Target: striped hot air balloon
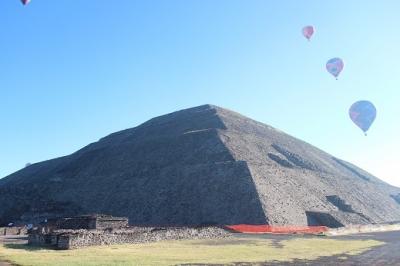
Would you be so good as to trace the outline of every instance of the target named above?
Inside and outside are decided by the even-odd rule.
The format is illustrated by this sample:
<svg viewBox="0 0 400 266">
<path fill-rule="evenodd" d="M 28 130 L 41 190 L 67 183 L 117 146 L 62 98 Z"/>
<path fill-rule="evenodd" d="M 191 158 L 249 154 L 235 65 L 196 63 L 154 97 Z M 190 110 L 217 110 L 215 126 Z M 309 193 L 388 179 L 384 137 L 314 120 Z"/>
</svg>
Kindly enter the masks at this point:
<svg viewBox="0 0 400 266">
<path fill-rule="evenodd" d="M 359 101 L 354 103 L 350 108 L 349 111 L 349 115 L 352 121 L 363 131 L 365 135 L 374 121 L 376 117 L 377 111 L 375 107 L 371 102 L 362 100 L 364 101 Z"/>
<path fill-rule="evenodd" d="M 32 0 L 21 0 L 22 4 L 25 5 L 29 4 L 31 1 Z"/>
<path fill-rule="evenodd" d="M 343 69 L 344 65 L 343 60 L 339 58 L 332 58 L 326 63 L 326 67 L 327 71 L 337 79 L 339 75 Z"/>
<path fill-rule="evenodd" d="M 311 25 L 303 27 L 302 32 L 303 36 L 306 38 L 308 39 L 306 40 L 310 40 L 315 31 L 313 26 L 309 26 Z"/>
</svg>

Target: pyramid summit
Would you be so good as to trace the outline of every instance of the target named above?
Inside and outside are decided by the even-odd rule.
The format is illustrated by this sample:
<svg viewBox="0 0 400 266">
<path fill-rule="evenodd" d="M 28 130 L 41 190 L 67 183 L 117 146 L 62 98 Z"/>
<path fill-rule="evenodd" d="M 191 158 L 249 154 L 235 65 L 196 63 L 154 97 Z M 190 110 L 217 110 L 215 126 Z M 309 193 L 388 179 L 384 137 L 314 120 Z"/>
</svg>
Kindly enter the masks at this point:
<svg viewBox="0 0 400 266">
<path fill-rule="evenodd" d="M 136 127 L 114 133 L 99 140 L 68 156 L 33 164 L 0 180 L 0 225 L 15 221 L 26 222 L 40 221 L 46 218 L 94 213 L 105 213 L 116 216 L 128 216 L 131 224 L 152 226 L 222 224 L 319 225 L 338 227 L 343 225 L 391 222 L 400 220 L 400 188 L 393 187 L 355 166 L 332 156 L 303 141 L 299 140 L 271 127 L 226 109 L 211 105 L 203 105 L 154 118 Z"/>
</svg>

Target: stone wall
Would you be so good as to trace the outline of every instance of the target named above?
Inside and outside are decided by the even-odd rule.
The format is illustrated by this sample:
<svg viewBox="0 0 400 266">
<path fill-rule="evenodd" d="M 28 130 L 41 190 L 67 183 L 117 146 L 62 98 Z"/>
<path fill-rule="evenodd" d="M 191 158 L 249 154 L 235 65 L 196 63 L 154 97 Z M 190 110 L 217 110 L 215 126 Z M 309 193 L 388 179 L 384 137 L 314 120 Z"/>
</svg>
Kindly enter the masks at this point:
<svg viewBox="0 0 400 266">
<path fill-rule="evenodd" d="M 59 249 L 74 249 L 91 246 L 104 245 L 126 244 L 143 243 L 165 240 L 196 239 L 206 239 L 225 238 L 230 236 L 230 233 L 223 229 L 218 227 L 212 227 L 190 228 L 186 227 L 178 228 L 160 228 L 138 227 L 119 230 L 56 230 L 49 234 L 40 234 L 36 233 L 29 236 L 29 244 L 34 245 L 45 245 Z"/>
<path fill-rule="evenodd" d="M 42 234 L 38 232 L 31 232 L 28 237 L 28 244 L 30 245 L 41 246 L 50 245 L 52 244 L 51 237 L 52 237 L 51 234 Z"/>
<path fill-rule="evenodd" d="M 62 229 L 96 229 L 96 221 L 94 218 L 86 217 L 74 217 L 72 218 L 66 218 L 60 219 L 57 223 L 57 227 L 55 228 Z"/>
<path fill-rule="evenodd" d="M 27 229 L 24 227 L 2 227 L 4 228 L 0 228 L 0 235 L 26 235 L 27 233 Z"/>
<path fill-rule="evenodd" d="M 128 218 L 120 217 L 110 217 L 104 216 L 106 217 L 98 217 L 96 220 L 96 229 L 106 229 L 108 228 L 119 229 L 123 228 L 128 227 Z"/>
<path fill-rule="evenodd" d="M 86 229 L 88 230 L 93 229 L 105 229 L 109 228 L 116 229 L 123 228 L 128 226 L 128 218 L 122 217 L 114 217 L 106 215 L 94 214 L 96 215 L 88 215 L 72 217 L 65 218 L 49 219 L 47 224 L 44 226 L 50 231 L 61 229 L 69 229 L 73 230 Z"/>
</svg>

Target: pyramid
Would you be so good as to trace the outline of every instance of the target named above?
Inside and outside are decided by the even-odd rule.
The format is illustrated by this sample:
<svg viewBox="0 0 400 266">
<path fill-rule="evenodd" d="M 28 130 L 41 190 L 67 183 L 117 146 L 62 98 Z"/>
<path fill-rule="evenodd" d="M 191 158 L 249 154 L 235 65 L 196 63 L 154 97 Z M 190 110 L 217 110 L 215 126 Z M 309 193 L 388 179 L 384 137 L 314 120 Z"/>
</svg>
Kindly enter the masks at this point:
<svg viewBox="0 0 400 266">
<path fill-rule="evenodd" d="M 203 105 L 154 118 L 136 127 L 114 133 L 95 142 L 70 155 L 31 165 L 0 180 L 0 225 L 10 222 L 37 222 L 47 218 L 94 213 L 102 213 L 118 216 L 128 216 L 131 224 L 153 226 L 172 226 L 218 224 L 321 225 L 336 227 L 353 224 L 364 224 L 400 221 L 400 188 L 391 186 L 359 168 L 324 152 L 309 144 L 286 134 L 270 126 L 258 122 L 229 110 L 211 105 Z"/>
</svg>

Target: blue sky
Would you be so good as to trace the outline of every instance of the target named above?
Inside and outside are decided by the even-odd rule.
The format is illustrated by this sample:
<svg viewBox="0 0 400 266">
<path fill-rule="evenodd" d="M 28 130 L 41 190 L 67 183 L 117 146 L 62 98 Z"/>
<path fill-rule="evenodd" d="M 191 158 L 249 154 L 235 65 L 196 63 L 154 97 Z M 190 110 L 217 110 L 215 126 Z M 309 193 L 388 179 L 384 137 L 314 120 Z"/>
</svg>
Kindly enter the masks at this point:
<svg viewBox="0 0 400 266">
<path fill-rule="evenodd" d="M 18 0 L 9 0 L 0 2 L 0 178 L 21 168 L 28 162 L 37 162 L 68 154 L 110 133 L 137 125 L 153 117 L 184 108 L 210 103 L 231 109 L 280 129 L 339 157 L 352 162 L 394 185 L 400 186 L 399 134 L 400 96 L 400 2 L 396 0 L 388 1 L 299 1 L 169 0 L 132 1 L 33 0 L 29 6 L 23 7 Z M 378 116 L 367 137 L 348 119 L 348 107 L 357 100 L 371 100 L 378 108 Z M 337 81 L 325 71 L 325 62 L 332 57 L 342 57 L 345 63 L 345 68 Z M 310 43 L 301 36 L 301 27 L 310 24 L 314 25 L 317 31 Z"/>
</svg>

